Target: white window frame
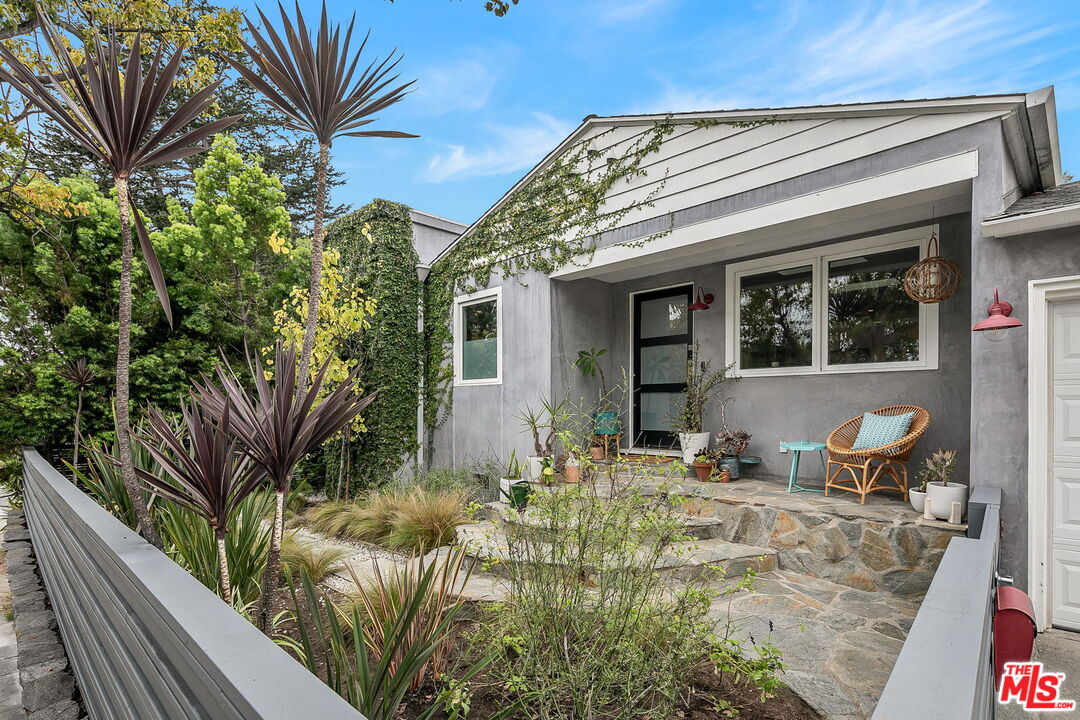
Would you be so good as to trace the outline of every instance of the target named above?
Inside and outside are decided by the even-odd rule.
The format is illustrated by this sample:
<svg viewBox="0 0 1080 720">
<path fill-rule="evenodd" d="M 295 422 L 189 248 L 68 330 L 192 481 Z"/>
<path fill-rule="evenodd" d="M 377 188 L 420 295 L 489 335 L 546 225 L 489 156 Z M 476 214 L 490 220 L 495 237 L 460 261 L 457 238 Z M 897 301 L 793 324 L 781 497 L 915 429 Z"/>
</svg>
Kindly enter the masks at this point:
<svg viewBox="0 0 1080 720">
<path fill-rule="evenodd" d="M 464 386 L 497 385 L 502 384 L 503 366 L 503 309 L 501 287 L 476 291 L 470 294 L 458 296 L 454 299 L 453 320 L 454 348 L 454 386 Z M 496 302 L 497 335 L 496 352 L 496 364 L 497 370 L 495 378 L 463 379 L 463 342 L 464 332 L 463 311 L 465 307 L 492 300 Z"/>
<path fill-rule="evenodd" d="M 939 227 L 935 224 L 839 243 L 731 264 L 726 267 L 725 340 L 727 357 L 734 362 L 737 373 L 744 377 L 838 374 L 922 370 L 936 370 L 938 366 L 938 304 L 919 303 L 920 358 L 913 361 L 833 365 L 828 362 L 827 331 L 827 283 L 829 262 L 871 253 L 918 247 L 920 260 L 926 257 L 927 245 L 931 232 L 938 233 Z M 740 281 L 743 276 L 807 265 L 812 267 L 812 364 L 808 366 L 780 368 L 740 368 Z"/>
</svg>

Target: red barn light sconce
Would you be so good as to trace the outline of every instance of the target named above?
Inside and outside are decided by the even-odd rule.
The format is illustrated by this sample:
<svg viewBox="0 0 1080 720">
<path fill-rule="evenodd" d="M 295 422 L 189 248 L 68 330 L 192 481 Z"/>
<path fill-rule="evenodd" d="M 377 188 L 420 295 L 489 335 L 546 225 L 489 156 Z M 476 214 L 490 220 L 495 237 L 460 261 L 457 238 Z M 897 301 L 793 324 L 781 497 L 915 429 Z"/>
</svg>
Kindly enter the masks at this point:
<svg viewBox="0 0 1080 720">
<path fill-rule="evenodd" d="M 972 329 L 975 332 L 986 332 L 987 339 L 992 342 L 998 342 L 1005 339 L 1009 329 L 1023 326 L 1021 321 L 1010 316 L 1013 310 L 1011 303 L 999 301 L 997 288 L 994 292 L 994 302 L 988 307 L 988 317 L 975 324 Z"/>
<path fill-rule="evenodd" d="M 696 301 L 688 306 L 689 310 L 694 311 L 709 310 L 715 298 L 713 294 L 704 292 L 704 291 L 700 286 L 697 290 Z"/>
</svg>

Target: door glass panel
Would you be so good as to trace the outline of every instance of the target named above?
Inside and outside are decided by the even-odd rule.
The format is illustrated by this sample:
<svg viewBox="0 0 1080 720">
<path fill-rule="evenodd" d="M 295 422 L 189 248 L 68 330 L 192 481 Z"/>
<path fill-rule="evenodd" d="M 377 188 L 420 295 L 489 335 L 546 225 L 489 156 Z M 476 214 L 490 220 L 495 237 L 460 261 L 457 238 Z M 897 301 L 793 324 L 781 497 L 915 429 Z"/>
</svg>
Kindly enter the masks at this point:
<svg viewBox="0 0 1080 720">
<path fill-rule="evenodd" d="M 813 271 L 811 265 L 741 276 L 740 282 L 739 334 L 740 344 L 740 366 L 745 369 L 810 366 L 812 361 L 812 285 Z"/>
<path fill-rule="evenodd" d="M 640 338 L 651 338 L 687 334 L 688 319 L 687 301 L 684 295 L 679 297 L 663 298 L 641 302 L 639 310 L 640 316 Z"/>
<path fill-rule="evenodd" d="M 640 352 L 640 384 L 646 384 L 686 383 L 687 377 L 688 345 L 684 343 L 641 347 Z"/>
<path fill-rule="evenodd" d="M 674 411 L 675 403 L 683 397 L 686 393 L 658 392 L 644 392 L 639 394 L 641 431 L 659 431 L 670 432 L 671 428 L 670 418 Z"/>
<path fill-rule="evenodd" d="M 493 300 L 462 306 L 464 336 L 462 344 L 462 378 L 466 380 L 498 378 L 497 301 Z"/>
<path fill-rule="evenodd" d="M 828 280 L 828 334 L 829 364 L 842 364 L 917 361 L 919 357 L 919 305 L 908 298 L 903 290 L 902 279 L 904 272 L 919 260 L 919 248 L 910 248 L 830 261 Z"/>
</svg>

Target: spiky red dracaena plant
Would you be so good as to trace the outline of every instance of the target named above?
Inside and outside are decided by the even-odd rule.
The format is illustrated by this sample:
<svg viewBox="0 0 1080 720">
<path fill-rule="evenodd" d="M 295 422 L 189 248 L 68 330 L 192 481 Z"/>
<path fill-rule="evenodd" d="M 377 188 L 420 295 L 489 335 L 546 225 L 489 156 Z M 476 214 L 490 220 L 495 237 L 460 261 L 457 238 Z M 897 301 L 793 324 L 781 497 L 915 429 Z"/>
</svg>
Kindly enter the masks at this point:
<svg viewBox="0 0 1080 720">
<path fill-rule="evenodd" d="M 413 134 L 390 130 L 359 130 L 377 120 L 373 115 L 400 101 L 414 81 L 394 86 L 399 75 L 391 74 L 401 58 L 395 59 L 393 52 L 382 60 L 374 59 L 360 74 L 356 71 L 368 39 L 364 38 L 350 60 L 350 47 L 355 17 L 350 22 L 343 39 L 339 25 L 330 26 L 324 2 L 318 31 L 313 41 L 297 2 L 294 23 L 279 2 L 279 10 L 283 31 L 280 35 L 262 11 L 258 10 L 264 29 L 262 33 L 247 19 L 247 27 L 255 45 L 242 42 L 252 66 L 228 57 L 224 58 L 275 107 L 287 117 L 287 128 L 314 134 L 320 147 L 316 171 L 317 189 L 312 240 L 311 272 L 307 313 L 299 363 L 301 396 L 308 391 L 308 379 L 317 321 L 323 258 L 324 220 L 327 195 L 327 171 L 330 146 L 336 137 L 413 138 Z"/>
<path fill-rule="evenodd" d="M 78 62 L 39 5 L 36 10 L 40 27 L 59 73 L 46 71 L 43 77 L 0 44 L 0 57 L 8 67 L 0 67 L 0 81 L 6 82 L 64 130 L 70 138 L 111 170 L 116 188 L 122 241 L 116 375 L 116 405 L 119 452 L 124 483 L 133 503 L 141 534 L 158 548 L 162 545 L 139 491 L 132 460 L 129 415 L 129 380 L 131 317 L 131 273 L 133 253 L 130 225 L 132 208 L 142 254 L 169 323 L 173 321 L 162 271 L 140 215 L 129 203 L 129 177 L 142 168 L 173 161 L 205 151 L 202 141 L 241 118 L 236 116 L 210 121 L 194 129 L 184 130 L 210 108 L 219 80 L 191 96 L 158 125 L 158 109 L 174 84 L 183 55 L 182 47 L 162 66 L 163 52 L 159 44 L 144 76 L 140 36 L 136 34 L 126 66 L 119 57 L 116 35 L 110 31 L 106 45 L 98 34 Z"/>
<path fill-rule="evenodd" d="M 279 340 L 275 349 L 273 382 L 269 381 L 261 361 L 257 357 L 249 364 L 255 393 L 250 395 L 244 384 L 228 366 L 217 366 L 217 385 L 206 379 L 194 384 L 200 404 L 219 418 L 231 410 L 232 416 L 231 431 L 240 439 L 240 446 L 268 475 L 277 495 L 275 518 L 259 610 L 259 621 L 264 630 L 269 626 L 272 597 L 280 574 L 280 551 L 284 528 L 284 501 L 290 489 L 292 474 L 300 460 L 350 423 L 375 399 L 375 393 L 360 398 L 357 393 L 358 369 L 320 399 L 330 361 L 324 363 L 313 379 L 308 393 L 300 397 L 297 391 L 297 354 L 295 346 L 285 347 Z"/>
<path fill-rule="evenodd" d="M 231 413 L 227 406 L 219 418 L 208 412 L 195 399 L 181 405 L 184 431 L 179 431 L 153 405 L 149 408 L 147 418 L 147 437 L 138 437 L 140 442 L 161 467 L 167 478 L 158 476 L 141 469 L 136 470 L 137 475 L 156 494 L 190 509 L 208 521 L 217 541 L 222 598 L 231 605 L 232 596 L 225 541 L 229 520 L 245 498 L 255 491 L 266 475 L 265 469 L 255 463 L 239 449 L 237 437 L 231 432 Z"/>
<path fill-rule="evenodd" d="M 84 394 L 87 388 L 96 378 L 96 374 L 90 369 L 86 358 L 80 358 L 75 361 L 69 361 L 61 368 L 60 375 L 74 385 L 77 391 L 77 404 L 74 421 L 73 432 L 73 454 L 72 467 L 77 469 L 81 439 L 80 425 Z"/>
</svg>

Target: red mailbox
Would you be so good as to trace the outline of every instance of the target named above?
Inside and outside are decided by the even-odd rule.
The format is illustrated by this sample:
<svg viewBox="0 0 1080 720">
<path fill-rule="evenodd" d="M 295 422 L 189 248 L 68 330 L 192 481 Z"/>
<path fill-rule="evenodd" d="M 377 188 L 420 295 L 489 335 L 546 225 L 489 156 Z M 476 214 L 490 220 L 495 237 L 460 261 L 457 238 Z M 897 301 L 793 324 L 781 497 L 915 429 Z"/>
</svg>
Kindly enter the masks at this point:
<svg viewBox="0 0 1080 720">
<path fill-rule="evenodd" d="M 1014 587 L 1002 586 L 996 589 L 996 606 L 993 620 L 995 687 L 999 686 L 1005 663 L 1027 661 L 1031 659 L 1035 637 L 1037 633 L 1035 617 L 1032 602 L 1026 593 Z"/>
</svg>

